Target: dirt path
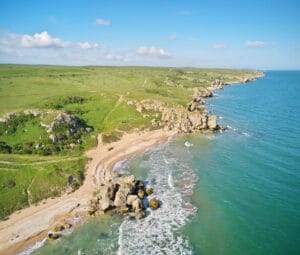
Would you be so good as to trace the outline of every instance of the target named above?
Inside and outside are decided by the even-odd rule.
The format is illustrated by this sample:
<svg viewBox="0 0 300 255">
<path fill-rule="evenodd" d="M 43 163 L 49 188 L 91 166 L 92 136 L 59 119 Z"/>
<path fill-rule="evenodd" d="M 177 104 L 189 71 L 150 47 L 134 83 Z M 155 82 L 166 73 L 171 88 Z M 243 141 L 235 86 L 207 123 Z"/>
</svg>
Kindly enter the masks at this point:
<svg viewBox="0 0 300 255">
<path fill-rule="evenodd" d="M 83 157 L 70 157 L 68 158 L 64 158 L 52 160 L 43 161 L 28 163 L 18 163 L 7 161 L 0 161 L 1 164 L 13 165 L 18 166 L 22 166 L 35 165 L 39 165 L 47 163 L 55 163 L 65 161 L 71 161 L 76 160 L 81 158 Z M 1 171 L 1 167 L 0 169 Z"/>
<path fill-rule="evenodd" d="M 124 96 L 122 95 L 120 95 L 118 100 L 114 106 L 108 113 L 105 117 L 104 120 L 105 122 L 115 110 L 123 101 L 124 100 Z"/>
</svg>

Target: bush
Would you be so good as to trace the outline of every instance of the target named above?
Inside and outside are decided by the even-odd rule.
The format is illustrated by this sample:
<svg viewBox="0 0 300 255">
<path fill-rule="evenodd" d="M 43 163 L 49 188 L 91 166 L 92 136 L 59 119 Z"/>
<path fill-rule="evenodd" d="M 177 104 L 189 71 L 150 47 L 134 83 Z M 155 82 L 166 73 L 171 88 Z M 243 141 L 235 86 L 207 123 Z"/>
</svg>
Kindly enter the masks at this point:
<svg viewBox="0 0 300 255">
<path fill-rule="evenodd" d="M 0 152 L 3 153 L 12 153 L 12 149 L 11 146 L 10 146 L 3 141 L 0 141 Z"/>
</svg>

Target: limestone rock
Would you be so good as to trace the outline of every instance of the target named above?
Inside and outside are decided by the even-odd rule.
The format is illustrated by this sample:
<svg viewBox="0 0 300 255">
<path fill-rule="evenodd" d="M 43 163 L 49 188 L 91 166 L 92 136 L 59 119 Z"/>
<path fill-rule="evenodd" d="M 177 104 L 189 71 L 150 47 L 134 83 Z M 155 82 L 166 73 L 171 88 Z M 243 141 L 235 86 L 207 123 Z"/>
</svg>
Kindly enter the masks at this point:
<svg viewBox="0 0 300 255">
<path fill-rule="evenodd" d="M 106 211 L 113 205 L 112 201 L 106 193 L 105 195 L 103 195 L 99 201 L 99 206 L 100 210 L 105 211 Z"/>
<path fill-rule="evenodd" d="M 136 195 L 128 195 L 127 197 L 126 204 L 130 206 L 131 206 L 134 201 L 138 199 L 138 196 Z"/>
<path fill-rule="evenodd" d="M 140 209 L 142 209 L 143 205 L 142 207 L 142 203 L 140 199 L 137 199 L 133 201 L 132 204 L 132 208 L 135 212 L 136 211 Z"/>
<path fill-rule="evenodd" d="M 200 113 L 198 112 L 193 112 L 189 114 L 188 117 L 191 123 L 192 128 L 195 129 L 199 129 L 202 125 L 203 124 L 202 121 L 202 117 Z"/>
<path fill-rule="evenodd" d="M 128 192 L 127 192 L 124 190 L 119 190 L 116 194 L 114 202 L 114 206 L 118 207 L 125 206 L 126 204 L 126 199 Z"/>
<path fill-rule="evenodd" d="M 210 130 L 216 130 L 217 128 L 217 119 L 216 115 L 213 115 L 208 117 L 207 125 Z"/>
</svg>

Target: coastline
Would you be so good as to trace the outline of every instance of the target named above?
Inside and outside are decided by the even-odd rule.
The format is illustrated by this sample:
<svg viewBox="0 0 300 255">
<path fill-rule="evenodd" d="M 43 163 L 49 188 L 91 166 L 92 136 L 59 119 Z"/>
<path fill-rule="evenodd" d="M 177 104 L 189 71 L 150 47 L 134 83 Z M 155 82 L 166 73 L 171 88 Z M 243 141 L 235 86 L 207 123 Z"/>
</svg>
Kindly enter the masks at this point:
<svg viewBox="0 0 300 255">
<path fill-rule="evenodd" d="M 102 144 L 101 134 L 98 137 L 98 143 L 97 147 L 86 152 L 85 155 L 91 159 L 86 167 L 86 174 L 84 183 L 79 189 L 72 193 L 64 195 L 60 197 L 43 201 L 37 206 L 32 206 L 21 210 L 10 215 L 9 219 L 0 223 L 0 252 L 4 254 L 16 254 L 33 245 L 38 241 L 45 239 L 49 230 L 59 223 L 78 217 L 85 217 L 93 191 L 95 190 L 96 186 L 106 182 L 113 177 L 113 168 L 115 164 L 129 157 L 140 154 L 171 138 L 176 133 L 173 131 L 165 131 L 160 129 L 153 131 L 136 131 L 132 133 L 126 133 L 119 141 L 108 144 Z"/>
<path fill-rule="evenodd" d="M 0 222 L 0 253 L 7 254 L 17 254 L 32 246 L 38 241 L 44 240 L 47 236 L 48 232 L 60 223 L 67 222 L 71 219 L 80 217 L 85 220 L 89 206 L 90 199 L 97 186 L 107 182 L 113 178 L 113 168 L 115 164 L 128 158 L 142 153 L 169 139 L 173 136 L 179 133 L 173 130 L 167 131 L 163 129 L 159 129 L 154 131 L 143 131 L 133 130 L 132 133 L 125 133 L 119 141 L 107 144 L 103 144 L 101 135 L 98 135 L 98 142 L 97 147 L 86 152 L 85 154 L 90 160 L 86 166 L 85 179 L 83 185 L 77 190 L 70 194 L 66 194 L 60 197 L 43 201 L 38 206 L 31 206 L 14 213 L 10 215 L 8 220 Z M 251 82 L 263 77 L 264 73 L 259 73 L 243 82 L 233 82 L 222 85 L 226 86 Z M 212 91 L 219 88 L 209 88 Z"/>
</svg>

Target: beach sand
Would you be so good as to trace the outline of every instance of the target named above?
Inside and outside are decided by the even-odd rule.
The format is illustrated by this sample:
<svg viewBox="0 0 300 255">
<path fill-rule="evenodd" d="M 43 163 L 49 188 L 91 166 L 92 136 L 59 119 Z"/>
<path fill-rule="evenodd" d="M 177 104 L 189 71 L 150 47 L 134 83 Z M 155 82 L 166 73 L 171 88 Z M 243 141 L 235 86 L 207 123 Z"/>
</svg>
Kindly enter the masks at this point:
<svg viewBox="0 0 300 255">
<path fill-rule="evenodd" d="M 31 206 L 14 213 L 10 215 L 8 220 L 0 222 L 0 254 L 16 254 L 39 241 L 45 239 L 49 230 L 53 229 L 54 226 L 67 220 L 77 217 L 86 216 L 90 200 L 94 191 L 97 186 L 110 180 L 113 176 L 112 170 L 114 165 L 118 162 L 130 157 L 144 152 L 152 148 L 161 142 L 166 141 L 176 133 L 169 131 L 157 130 L 155 131 L 139 131 L 124 134 L 120 141 L 107 144 L 102 143 L 101 135 L 98 136 L 98 143 L 97 147 L 86 152 L 86 156 L 91 159 L 86 167 L 86 174 L 84 183 L 79 189 L 72 193 L 64 195 L 60 197 L 43 201 L 38 206 Z"/>
</svg>

